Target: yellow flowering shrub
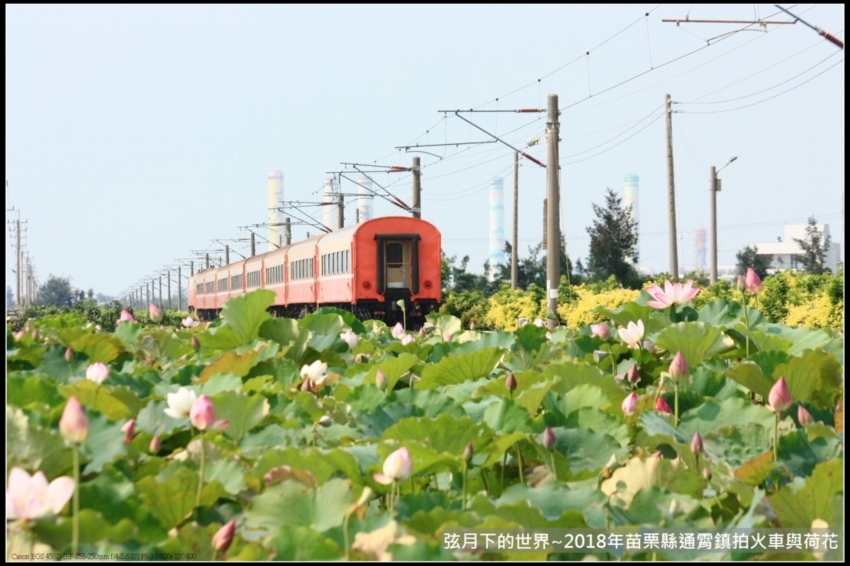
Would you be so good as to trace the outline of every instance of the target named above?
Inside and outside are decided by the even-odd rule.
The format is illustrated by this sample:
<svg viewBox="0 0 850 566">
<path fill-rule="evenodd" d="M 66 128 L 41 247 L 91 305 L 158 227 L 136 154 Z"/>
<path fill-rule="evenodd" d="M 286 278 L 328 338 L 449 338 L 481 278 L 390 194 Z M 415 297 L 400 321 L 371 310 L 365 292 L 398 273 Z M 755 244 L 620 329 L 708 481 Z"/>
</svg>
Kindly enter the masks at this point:
<svg viewBox="0 0 850 566">
<path fill-rule="evenodd" d="M 844 319 L 843 312 L 843 301 L 836 304 L 832 303 L 826 292 L 812 298 L 798 305 L 789 305 L 788 313 L 783 322 L 789 326 L 802 326 L 810 328 L 822 328 L 826 327 L 843 328 Z"/>
<path fill-rule="evenodd" d="M 540 308 L 543 291 L 533 285 L 526 291 L 518 289 L 514 290 L 504 284 L 499 291 L 489 298 L 487 312 L 484 318 L 484 324 L 488 328 L 510 331 L 518 330 L 518 318 L 526 318 L 530 324 L 537 318 L 542 318 Z"/>
<path fill-rule="evenodd" d="M 617 308 L 626 303 L 636 300 L 640 294 L 640 291 L 620 288 L 595 293 L 583 285 L 573 286 L 573 292 L 578 296 L 578 300 L 569 303 L 559 304 L 558 309 L 558 314 L 560 318 L 568 328 L 577 329 L 590 324 L 598 322 L 603 319 L 594 311 L 598 307 L 603 307 L 611 309 Z"/>
</svg>

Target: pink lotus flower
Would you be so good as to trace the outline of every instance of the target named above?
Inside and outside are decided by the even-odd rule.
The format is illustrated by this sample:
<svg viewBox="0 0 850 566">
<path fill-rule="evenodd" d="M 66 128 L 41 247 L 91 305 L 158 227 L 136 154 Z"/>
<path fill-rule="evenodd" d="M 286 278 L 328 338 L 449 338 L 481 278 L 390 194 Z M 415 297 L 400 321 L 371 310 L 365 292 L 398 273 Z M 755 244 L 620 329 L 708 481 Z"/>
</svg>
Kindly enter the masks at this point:
<svg viewBox="0 0 850 566">
<path fill-rule="evenodd" d="M 625 415 L 629 416 L 633 415 L 636 411 L 637 406 L 638 402 L 638 396 L 635 392 L 631 392 L 624 400 L 621 407 Z"/>
<path fill-rule="evenodd" d="M 158 453 L 161 447 L 161 442 L 159 436 L 155 435 L 151 440 L 149 447 L 149 451 L 153 454 Z"/>
<path fill-rule="evenodd" d="M 661 309 L 669 307 L 675 304 L 685 304 L 695 297 L 699 293 L 699 288 L 692 288 L 693 280 L 689 280 L 683 285 L 680 283 L 673 284 L 667 279 L 663 290 L 656 284 L 646 290 L 655 299 L 646 303 L 649 306 L 657 309 Z"/>
<path fill-rule="evenodd" d="M 6 514 L 8 519 L 19 519 L 26 521 L 39 518 L 53 514 L 58 514 L 73 495 L 75 487 L 73 478 L 66 476 L 57 477 L 49 484 L 43 472 L 38 471 L 32 476 L 19 467 L 13 467 L 10 471 L 7 492 Z"/>
<path fill-rule="evenodd" d="M 86 379 L 90 380 L 99 385 L 105 381 L 110 372 L 109 368 L 104 364 L 100 362 L 88 365 L 86 372 Z"/>
<path fill-rule="evenodd" d="M 200 323 L 199 322 L 191 317 L 192 316 L 188 316 L 180 321 L 183 327 L 187 328 L 191 328 L 196 326 Z"/>
<path fill-rule="evenodd" d="M 193 404 L 189 415 L 191 424 L 200 430 L 212 429 L 216 430 L 220 430 L 227 427 L 229 421 L 223 420 L 216 420 L 216 416 L 214 407 L 207 395 L 203 394 Z"/>
<path fill-rule="evenodd" d="M 626 328 L 620 327 L 618 330 L 619 335 L 622 340 L 632 348 L 639 346 L 644 334 L 644 325 L 641 319 L 636 323 L 632 321 L 629 322 Z"/>
<path fill-rule="evenodd" d="M 608 340 L 611 336 L 609 328 L 606 323 L 602 322 L 597 324 L 591 324 L 591 328 L 592 336 L 601 338 L 603 340 Z"/>
<path fill-rule="evenodd" d="M 117 323 L 125 322 L 136 322 L 136 321 L 133 316 L 130 312 L 126 310 L 122 310 L 122 311 L 118 320 L 117 319 Z"/>
<path fill-rule="evenodd" d="M 534 325 L 537 327 L 541 328 L 545 326 L 545 322 L 542 319 L 538 318 L 536 320 L 535 318 Z"/>
<path fill-rule="evenodd" d="M 221 552 L 226 552 L 229 548 L 232 542 L 235 532 L 236 523 L 235 519 L 232 519 L 218 530 L 213 537 L 212 541 L 212 545 L 215 550 Z"/>
<path fill-rule="evenodd" d="M 84 441 L 88 434 L 88 423 L 86 415 L 80 404 L 75 396 L 71 396 L 68 400 L 59 423 L 60 432 L 65 439 L 73 443 L 80 443 Z"/>
<path fill-rule="evenodd" d="M 658 397 L 655 404 L 655 410 L 660 413 L 673 414 L 673 411 L 669 405 L 662 397 Z"/>
<path fill-rule="evenodd" d="M 163 313 L 161 309 L 154 304 L 150 303 L 148 308 L 150 320 L 155 323 L 161 322 L 163 318 Z"/>
<path fill-rule="evenodd" d="M 407 447 L 402 447 L 390 454 L 385 460 L 382 469 L 383 473 L 374 473 L 373 478 L 379 483 L 386 485 L 406 480 L 410 475 L 412 471 L 412 462 Z"/>
<path fill-rule="evenodd" d="M 414 342 L 415 340 L 414 336 L 410 334 L 405 334 L 403 338 L 401 340 L 402 345 L 406 346 L 407 345 Z"/>
<path fill-rule="evenodd" d="M 762 284 L 761 280 L 756 272 L 752 268 L 748 268 L 745 279 L 745 284 L 747 292 L 755 294 L 762 290 Z"/>
<path fill-rule="evenodd" d="M 780 377 L 780 379 L 774 384 L 769 393 L 767 408 L 778 413 L 780 413 L 790 407 L 793 401 L 791 395 L 784 377 Z"/>
<path fill-rule="evenodd" d="M 798 405 L 798 421 L 802 426 L 806 426 L 814 423 L 814 420 L 811 414 L 807 411 L 803 405 Z"/>
<path fill-rule="evenodd" d="M 639 372 L 636 364 L 632 364 L 625 372 L 615 375 L 615 379 L 620 381 L 627 380 L 631 384 L 635 384 L 639 379 Z"/>
<path fill-rule="evenodd" d="M 350 329 L 348 329 L 340 334 L 341 339 L 348 345 L 349 349 L 354 349 L 357 345 L 359 340 L 357 334 Z"/>
<path fill-rule="evenodd" d="M 69 363 L 73 362 L 74 358 L 74 353 L 71 347 L 69 345 L 66 350 L 64 358 Z"/>
<path fill-rule="evenodd" d="M 689 375 L 688 365 L 680 350 L 678 351 L 670 364 L 669 371 L 671 378 L 675 381 L 679 381 L 688 377 Z"/>
</svg>

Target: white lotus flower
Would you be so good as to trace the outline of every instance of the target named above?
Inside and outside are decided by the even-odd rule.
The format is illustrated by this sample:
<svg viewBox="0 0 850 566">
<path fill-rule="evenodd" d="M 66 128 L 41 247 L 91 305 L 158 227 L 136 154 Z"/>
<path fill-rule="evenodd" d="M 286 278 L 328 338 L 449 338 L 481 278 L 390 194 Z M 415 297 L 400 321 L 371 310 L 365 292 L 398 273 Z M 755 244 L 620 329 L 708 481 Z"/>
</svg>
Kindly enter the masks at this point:
<svg viewBox="0 0 850 566">
<path fill-rule="evenodd" d="M 166 395 L 168 408 L 164 410 L 165 414 L 175 419 L 179 419 L 188 417 L 194 404 L 197 399 L 197 395 L 193 390 L 186 387 L 180 387 L 176 393 L 170 393 Z"/>
<path fill-rule="evenodd" d="M 311 365 L 304 365 L 301 369 L 301 376 L 310 380 L 315 387 L 318 388 L 324 383 L 328 376 L 327 371 L 328 365 L 320 360 L 316 360 Z"/>
</svg>

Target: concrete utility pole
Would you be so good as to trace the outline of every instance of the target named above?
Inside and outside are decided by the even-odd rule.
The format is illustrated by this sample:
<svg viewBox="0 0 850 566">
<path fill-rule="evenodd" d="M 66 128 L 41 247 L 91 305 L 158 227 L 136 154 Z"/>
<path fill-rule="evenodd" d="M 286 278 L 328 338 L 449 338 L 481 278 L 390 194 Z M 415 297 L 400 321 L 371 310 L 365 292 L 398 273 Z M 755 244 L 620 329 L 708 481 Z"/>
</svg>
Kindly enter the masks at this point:
<svg viewBox="0 0 850 566">
<path fill-rule="evenodd" d="M 717 176 L 718 172 L 737 159 L 737 156 L 733 156 L 717 171 L 714 165 L 710 169 L 710 192 L 711 196 L 710 203 L 711 225 L 711 254 L 710 283 L 713 284 L 717 282 L 718 262 L 717 253 L 717 224 L 716 201 L 716 193 L 721 190 L 722 182 Z"/>
<path fill-rule="evenodd" d="M 180 265 L 178 265 L 178 272 L 177 276 L 178 286 L 178 311 L 182 311 L 182 269 Z"/>
<path fill-rule="evenodd" d="M 558 292 L 560 277 L 560 268 L 559 245 L 560 241 L 559 218 L 559 174 L 558 145 L 559 141 L 558 98 L 557 94 L 550 94 L 548 98 L 548 117 L 547 128 L 548 146 L 547 171 L 547 238 L 548 242 L 547 257 L 547 267 L 548 327 L 553 330 L 557 323 Z"/>
<path fill-rule="evenodd" d="M 671 98 L 669 94 L 665 94 L 665 105 L 667 148 L 668 182 L 668 200 L 669 238 L 670 274 L 675 281 L 679 276 L 677 250 L 677 242 L 674 177 L 673 158 L 672 139 Z"/>
<path fill-rule="evenodd" d="M 411 168 L 413 176 L 412 193 L 412 218 L 421 218 L 421 180 L 420 159 L 417 155 L 412 158 L 412 166 Z"/>
<path fill-rule="evenodd" d="M 251 254 L 252 258 L 256 253 L 255 234 L 256 233 L 252 232 L 251 233 Z"/>
<path fill-rule="evenodd" d="M 229 265 L 230 264 L 230 260 L 229 258 L 230 254 L 229 245 L 225 245 L 225 265 Z"/>
<path fill-rule="evenodd" d="M 285 220 L 285 245 L 291 245 L 291 219 L 287 216 Z M 253 241 L 253 232 L 252 234 L 252 243 Z M 253 250 L 252 254 L 253 255 Z"/>
<path fill-rule="evenodd" d="M 515 152 L 514 157 L 514 180 L 513 203 L 512 249 L 511 256 L 511 288 L 516 289 L 518 285 L 518 253 L 517 249 L 518 241 L 518 179 L 519 157 L 519 152 Z"/>
<path fill-rule="evenodd" d="M 340 229 L 344 227 L 344 208 L 345 206 L 344 201 L 344 197 L 342 192 L 340 192 L 337 197 L 338 201 L 337 206 L 338 204 L 338 223 L 337 228 Z"/>
<path fill-rule="evenodd" d="M 167 285 L 168 300 L 167 302 L 168 308 L 170 311 L 172 307 L 171 298 L 171 288 L 170 267 L 167 271 Z"/>
</svg>

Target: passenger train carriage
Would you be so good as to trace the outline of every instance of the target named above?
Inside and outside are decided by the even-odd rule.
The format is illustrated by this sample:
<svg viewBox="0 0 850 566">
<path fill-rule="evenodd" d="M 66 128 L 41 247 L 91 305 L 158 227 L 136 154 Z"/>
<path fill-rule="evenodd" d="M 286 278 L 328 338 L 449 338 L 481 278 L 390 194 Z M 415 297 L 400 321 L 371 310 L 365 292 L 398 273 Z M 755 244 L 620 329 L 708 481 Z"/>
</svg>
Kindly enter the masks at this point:
<svg viewBox="0 0 850 566">
<path fill-rule="evenodd" d="M 261 288 L 275 291 L 274 303 L 270 310 L 276 315 L 298 318 L 323 306 L 332 306 L 351 311 L 360 319 L 379 319 L 391 324 L 404 319 L 398 301 L 403 299 L 409 327 L 416 329 L 424 323 L 424 316 L 439 307 L 441 296 L 441 235 L 437 228 L 427 221 L 409 217 L 391 216 L 377 218 L 346 227 L 228 265 L 199 272 L 190 277 L 188 296 L 189 310 L 203 320 L 215 319 L 228 299 Z"/>
</svg>

